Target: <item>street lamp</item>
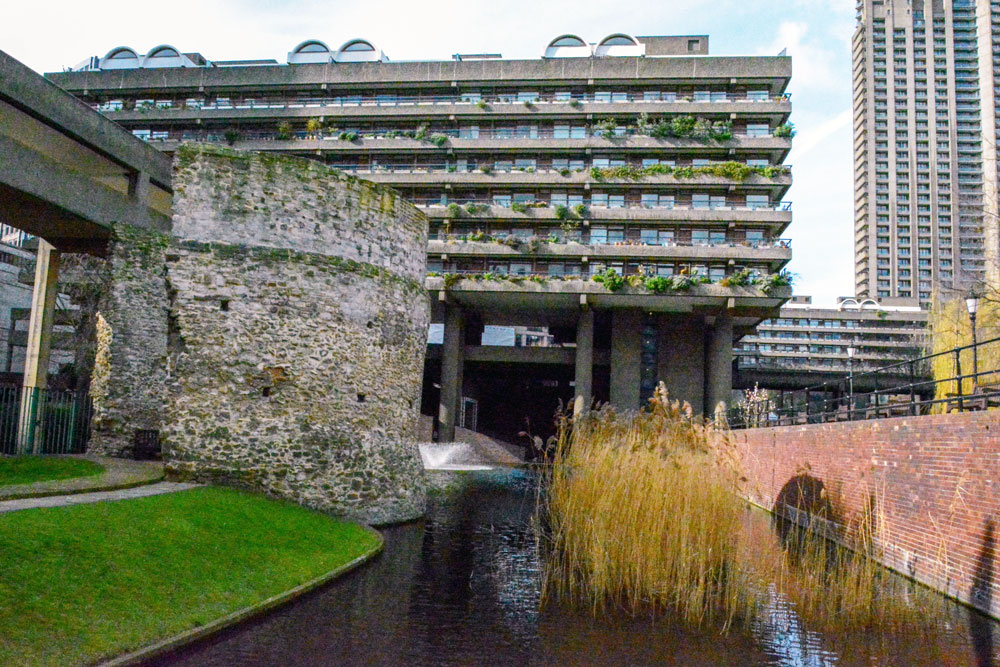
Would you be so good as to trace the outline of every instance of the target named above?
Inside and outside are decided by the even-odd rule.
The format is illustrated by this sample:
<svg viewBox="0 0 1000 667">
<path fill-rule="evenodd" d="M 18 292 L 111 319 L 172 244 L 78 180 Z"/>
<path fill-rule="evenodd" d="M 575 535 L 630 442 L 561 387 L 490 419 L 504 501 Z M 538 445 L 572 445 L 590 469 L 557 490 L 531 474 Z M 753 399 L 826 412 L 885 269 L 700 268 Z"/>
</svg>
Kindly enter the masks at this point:
<svg viewBox="0 0 1000 667">
<path fill-rule="evenodd" d="M 852 340 L 846 350 L 848 358 L 849 380 L 849 416 L 848 414 L 849 419 L 853 419 L 853 410 L 854 406 L 853 395 L 853 359 L 857 351 L 856 345 L 856 341 Z"/>
<path fill-rule="evenodd" d="M 968 312 L 970 317 L 972 338 L 973 362 L 973 378 L 974 382 L 973 389 L 978 384 L 978 352 L 977 347 L 976 316 L 980 298 L 974 287 L 965 299 Z"/>
</svg>

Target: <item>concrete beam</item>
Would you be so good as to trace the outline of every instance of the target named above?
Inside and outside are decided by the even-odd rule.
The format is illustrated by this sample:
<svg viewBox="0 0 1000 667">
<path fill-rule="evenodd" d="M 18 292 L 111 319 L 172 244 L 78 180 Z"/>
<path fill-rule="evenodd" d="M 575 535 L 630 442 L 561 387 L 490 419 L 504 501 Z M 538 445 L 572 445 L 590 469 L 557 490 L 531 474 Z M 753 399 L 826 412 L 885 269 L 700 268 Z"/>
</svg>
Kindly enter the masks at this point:
<svg viewBox="0 0 1000 667">
<path fill-rule="evenodd" d="M 142 200 L 106 187 L 83 175 L 73 171 L 5 136 L 0 136 L 0 209 L 4 222 L 46 239 L 61 249 L 75 249 L 80 245 L 93 246 L 95 239 L 107 240 L 114 222 L 126 222 L 135 226 L 165 231 L 170 229 L 170 219 L 150 209 Z"/>
<path fill-rule="evenodd" d="M 147 173 L 159 187 L 171 192 L 172 166 L 170 159 L 124 130 L 116 123 L 104 117 L 59 87 L 0 50 L 0 99 L 16 107 L 49 126 L 85 145 L 96 152 L 132 171 Z"/>
</svg>

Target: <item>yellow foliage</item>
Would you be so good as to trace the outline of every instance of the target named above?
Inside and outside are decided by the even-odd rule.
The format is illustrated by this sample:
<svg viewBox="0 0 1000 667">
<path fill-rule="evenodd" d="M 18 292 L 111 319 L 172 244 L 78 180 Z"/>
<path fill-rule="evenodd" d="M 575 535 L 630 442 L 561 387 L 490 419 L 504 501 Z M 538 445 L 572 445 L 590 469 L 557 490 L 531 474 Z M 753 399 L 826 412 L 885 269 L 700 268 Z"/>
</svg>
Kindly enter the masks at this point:
<svg viewBox="0 0 1000 667">
<path fill-rule="evenodd" d="M 931 354 L 944 353 L 972 343 L 971 323 L 964 298 L 950 300 L 936 299 L 932 307 L 928 324 L 932 347 Z M 956 360 L 956 354 L 942 354 L 932 359 L 932 375 L 937 384 L 935 399 L 953 398 L 958 392 L 958 382 L 948 379 L 956 377 L 959 363 L 962 375 L 972 375 L 974 366 L 972 349 L 960 352 L 960 359 Z M 977 315 L 977 340 L 981 342 L 1000 337 L 1000 304 L 991 300 L 981 299 Z M 1000 368 L 1000 342 L 982 346 L 978 351 L 978 368 L 980 372 Z M 977 382 L 981 385 L 1000 383 L 1000 373 L 981 374 Z M 971 376 L 962 381 L 962 394 L 968 397 L 973 392 L 974 382 Z M 936 403 L 933 412 L 942 413 L 946 411 L 948 403 Z"/>
</svg>

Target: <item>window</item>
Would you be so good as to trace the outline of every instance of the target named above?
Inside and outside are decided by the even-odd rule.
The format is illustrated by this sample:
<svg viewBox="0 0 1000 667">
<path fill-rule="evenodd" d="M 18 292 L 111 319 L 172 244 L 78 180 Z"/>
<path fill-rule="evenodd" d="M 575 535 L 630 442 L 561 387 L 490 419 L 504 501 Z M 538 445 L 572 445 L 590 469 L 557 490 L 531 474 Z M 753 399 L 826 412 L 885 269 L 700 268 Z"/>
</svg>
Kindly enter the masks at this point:
<svg viewBox="0 0 1000 667">
<path fill-rule="evenodd" d="M 748 124 L 747 127 L 746 133 L 748 137 L 765 137 L 770 136 L 770 129 L 769 125 L 765 123 L 766 124 Z"/>
<path fill-rule="evenodd" d="M 663 246 L 672 244 L 674 239 L 674 234 L 673 230 L 652 229 L 640 229 L 640 242 L 646 245 L 658 245 Z"/>
<path fill-rule="evenodd" d="M 765 194 L 748 194 L 746 197 L 746 202 L 747 208 L 754 210 L 771 208 L 770 207 L 769 195 Z"/>
<path fill-rule="evenodd" d="M 460 127 L 459 132 L 459 139 L 479 139 L 479 126 L 475 125 L 470 126 L 466 126 Z"/>
</svg>

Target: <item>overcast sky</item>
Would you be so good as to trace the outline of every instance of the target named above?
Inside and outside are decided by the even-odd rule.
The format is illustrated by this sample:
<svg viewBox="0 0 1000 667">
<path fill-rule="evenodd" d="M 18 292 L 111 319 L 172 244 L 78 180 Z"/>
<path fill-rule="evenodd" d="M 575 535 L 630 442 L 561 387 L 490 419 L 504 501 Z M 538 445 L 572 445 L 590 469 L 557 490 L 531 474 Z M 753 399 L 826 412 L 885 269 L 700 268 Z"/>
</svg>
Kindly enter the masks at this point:
<svg viewBox="0 0 1000 667">
<path fill-rule="evenodd" d="M 5 1 L 0 12 L 0 48 L 39 72 L 58 71 L 123 44 L 142 52 L 166 42 L 186 52 L 197 51 L 210 59 L 273 58 L 283 63 L 289 50 L 306 38 L 318 38 L 335 48 L 350 38 L 364 37 L 376 43 L 392 59 L 445 59 L 458 52 L 498 52 L 509 58 L 537 58 L 552 37 L 571 32 L 593 42 L 613 32 L 647 35 L 709 34 L 710 53 L 718 55 L 775 55 L 785 47 L 793 58 L 792 119 L 798 130 L 789 159 L 795 183 L 786 198 L 793 201 L 794 219 L 786 235 L 793 239 L 792 271 L 798 275 L 795 293 L 812 295 L 820 303 L 832 303 L 836 296 L 853 294 L 853 168 L 851 124 L 851 40 L 854 27 L 854 0 L 785 0 L 779 3 L 748 0 L 670 0 L 666 2 L 638 2 L 631 6 L 594 0 L 425 0 L 421 2 L 390 0 L 175 0 L 165 3 L 107 0 L 92 2 L 58 0 L 39 3 Z"/>
</svg>

